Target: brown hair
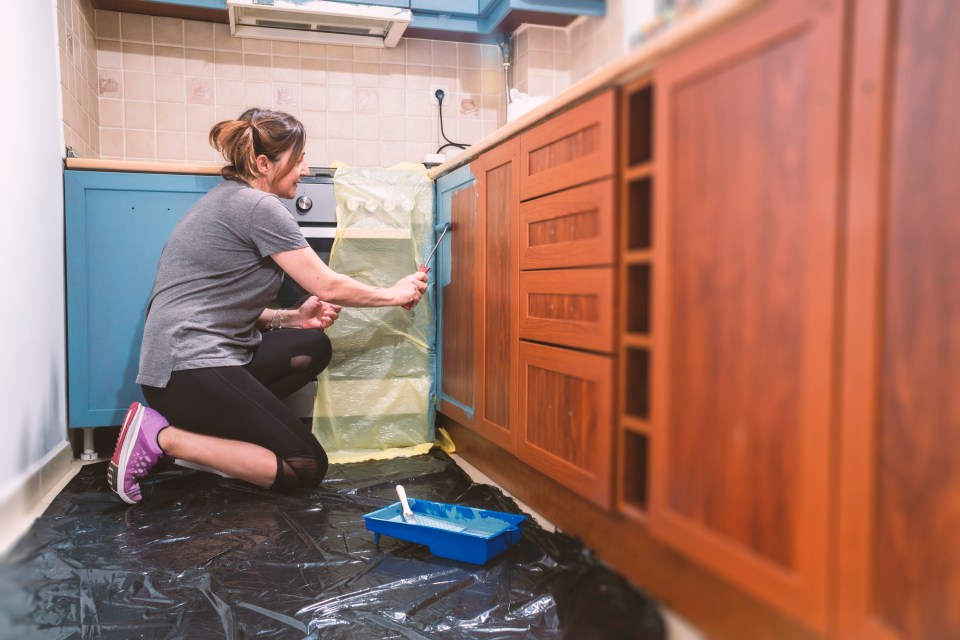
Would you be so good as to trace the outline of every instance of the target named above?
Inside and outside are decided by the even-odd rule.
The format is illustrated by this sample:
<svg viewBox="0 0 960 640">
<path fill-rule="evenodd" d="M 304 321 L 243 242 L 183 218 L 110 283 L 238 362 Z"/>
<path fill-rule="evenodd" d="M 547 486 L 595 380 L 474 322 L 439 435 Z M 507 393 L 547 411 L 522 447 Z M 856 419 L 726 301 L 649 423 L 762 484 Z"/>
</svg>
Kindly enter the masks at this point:
<svg viewBox="0 0 960 640">
<path fill-rule="evenodd" d="M 251 107 L 235 120 L 228 120 L 217 123 L 210 131 L 209 140 L 212 146 L 221 152 L 228 164 L 222 168 L 221 175 L 227 179 L 240 179 L 248 182 L 261 175 L 257 168 L 256 158 L 262 154 L 275 163 L 289 148 L 293 150 L 286 165 L 277 177 L 283 177 L 297 166 L 304 148 L 306 137 L 303 125 L 295 118 L 287 113 Z"/>
</svg>

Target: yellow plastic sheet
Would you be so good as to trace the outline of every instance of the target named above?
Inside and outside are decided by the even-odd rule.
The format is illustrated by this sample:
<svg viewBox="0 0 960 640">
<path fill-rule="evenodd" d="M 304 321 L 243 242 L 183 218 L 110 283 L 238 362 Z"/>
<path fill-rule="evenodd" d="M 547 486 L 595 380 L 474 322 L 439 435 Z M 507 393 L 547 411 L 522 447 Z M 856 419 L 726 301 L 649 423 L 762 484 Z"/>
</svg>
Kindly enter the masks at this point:
<svg viewBox="0 0 960 640">
<path fill-rule="evenodd" d="M 433 405 L 434 301 L 430 290 L 411 312 L 397 307 L 373 308 L 344 308 L 337 322 L 326 331 L 333 345 L 333 358 L 327 369 L 320 375 L 312 429 L 334 463 L 425 453 L 434 443 Z M 422 166 L 385 169 L 363 169 L 340 166 L 334 176 L 338 226 L 330 258 L 331 269 L 373 286 L 388 287 L 404 276 L 414 272 L 433 244 L 433 185 Z"/>
</svg>

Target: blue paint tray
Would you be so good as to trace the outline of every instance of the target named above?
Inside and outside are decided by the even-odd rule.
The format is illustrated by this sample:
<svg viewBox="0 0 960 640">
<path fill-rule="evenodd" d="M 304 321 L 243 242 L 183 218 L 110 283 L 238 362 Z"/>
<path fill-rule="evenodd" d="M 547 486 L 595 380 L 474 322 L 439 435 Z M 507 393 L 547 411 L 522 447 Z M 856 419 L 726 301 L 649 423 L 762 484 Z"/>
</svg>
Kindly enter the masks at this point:
<svg viewBox="0 0 960 640">
<path fill-rule="evenodd" d="M 409 499 L 410 508 L 414 515 L 413 522 L 403 519 L 401 502 L 398 502 L 363 516 L 368 530 L 374 532 L 377 545 L 381 534 L 428 546 L 432 555 L 475 564 L 484 564 L 517 543 L 522 538 L 522 523 L 528 516 L 415 499 Z"/>
</svg>

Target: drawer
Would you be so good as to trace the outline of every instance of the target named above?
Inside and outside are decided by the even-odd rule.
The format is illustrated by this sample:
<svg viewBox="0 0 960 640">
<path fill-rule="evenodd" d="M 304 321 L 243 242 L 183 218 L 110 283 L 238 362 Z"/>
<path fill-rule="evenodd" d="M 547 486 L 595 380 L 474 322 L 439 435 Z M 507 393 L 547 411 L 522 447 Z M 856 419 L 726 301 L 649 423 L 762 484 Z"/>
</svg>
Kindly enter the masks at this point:
<svg viewBox="0 0 960 640">
<path fill-rule="evenodd" d="M 614 243 L 615 215 L 614 198 L 615 190 L 614 181 L 608 179 L 521 203 L 520 208 L 521 229 L 520 234 L 520 269 L 539 269 L 601 265 L 612 265 L 614 261 Z"/>
<path fill-rule="evenodd" d="M 614 380 L 613 358 L 520 341 L 519 355 L 520 371 L 520 428 L 517 457 L 564 486 L 605 508 L 610 509 L 612 498 L 612 447 L 613 427 L 612 412 Z"/>
<path fill-rule="evenodd" d="M 521 163 L 520 198 L 525 200 L 610 176 L 614 174 L 616 151 L 614 133 L 616 110 L 615 90 L 610 90 L 591 100 L 550 119 L 521 135 Z"/>
<path fill-rule="evenodd" d="M 615 347 L 614 330 L 614 286 L 615 270 L 611 268 L 573 269 L 520 272 L 519 338 L 601 352 L 613 352 Z"/>
</svg>

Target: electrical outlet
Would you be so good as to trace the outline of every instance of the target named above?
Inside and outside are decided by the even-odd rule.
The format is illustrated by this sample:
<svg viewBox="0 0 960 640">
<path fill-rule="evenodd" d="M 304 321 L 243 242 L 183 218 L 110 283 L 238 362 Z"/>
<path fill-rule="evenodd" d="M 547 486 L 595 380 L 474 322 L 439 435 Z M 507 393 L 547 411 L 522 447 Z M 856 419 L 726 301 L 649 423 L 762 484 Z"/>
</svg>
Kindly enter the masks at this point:
<svg viewBox="0 0 960 640">
<path fill-rule="evenodd" d="M 428 93 L 428 97 L 430 104 L 435 105 L 438 103 L 436 93 L 439 89 L 445 93 L 443 99 L 444 103 L 448 103 L 452 98 L 448 85 L 440 84 L 431 84 Z"/>
</svg>

